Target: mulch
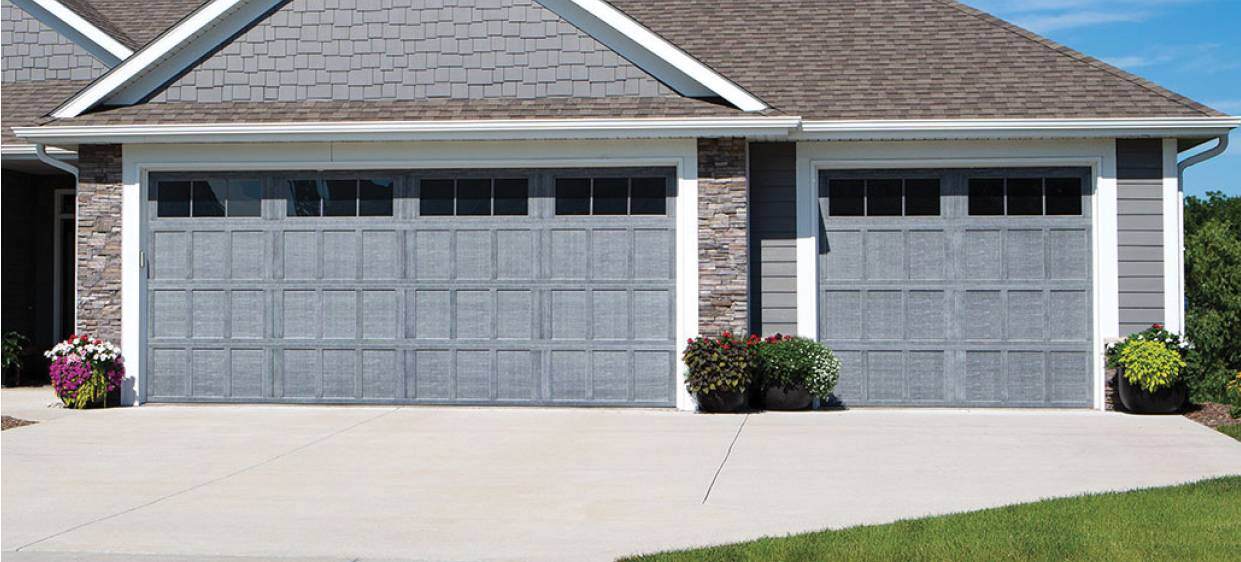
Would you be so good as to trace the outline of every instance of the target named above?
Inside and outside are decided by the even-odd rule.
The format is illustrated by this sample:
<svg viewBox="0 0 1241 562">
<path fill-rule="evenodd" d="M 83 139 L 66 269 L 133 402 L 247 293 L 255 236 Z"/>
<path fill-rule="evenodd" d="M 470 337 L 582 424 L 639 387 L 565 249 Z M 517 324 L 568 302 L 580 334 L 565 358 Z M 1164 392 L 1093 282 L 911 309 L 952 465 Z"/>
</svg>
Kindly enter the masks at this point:
<svg viewBox="0 0 1241 562">
<path fill-rule="evenodd" d="M 1234 418 L 1229 414 L 1230 406 L 1223 404 L 1206 402 L 1201 404 L 1193 404 L 1188 411 L 1184 414 L 1187 418 L 1212 428 L 1228 425 L 1241 424 L 1241 419 Z"/>
<path fill-rule="evenodd" d="M 10 416 L 2 416 L 0 419 L 0 430 L 8 430 L 13 428 L 36 424 L 37 422 L 15 418 Z"/>
</svg>

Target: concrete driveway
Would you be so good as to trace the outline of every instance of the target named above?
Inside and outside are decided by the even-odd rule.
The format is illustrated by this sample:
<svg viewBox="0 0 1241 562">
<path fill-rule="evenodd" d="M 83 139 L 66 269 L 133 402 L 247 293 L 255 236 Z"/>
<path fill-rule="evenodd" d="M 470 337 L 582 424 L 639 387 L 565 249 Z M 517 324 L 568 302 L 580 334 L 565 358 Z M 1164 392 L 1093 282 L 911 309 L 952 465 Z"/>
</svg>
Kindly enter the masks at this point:
<svg viewBox="0 0 1241 562">
<path fill-rule="evenodd" d="M 205 560 L 222 559 L 393 560 L 610 559 L 620 555 L 981 508 L 1056 496 L 1169 484 L 1241 472 L 1241 444 L 1180 417 L 1143 417 L 1087 412 L 857 410 L 846 412 L 709 416 L 669 411 L 358 407 L 149 407 L 80 412 L 42 409 L 47 396 L 4 391 L 6 415 L 45 415 L 43 423 L 2 432 L 4 560 Z"/>
</svg>

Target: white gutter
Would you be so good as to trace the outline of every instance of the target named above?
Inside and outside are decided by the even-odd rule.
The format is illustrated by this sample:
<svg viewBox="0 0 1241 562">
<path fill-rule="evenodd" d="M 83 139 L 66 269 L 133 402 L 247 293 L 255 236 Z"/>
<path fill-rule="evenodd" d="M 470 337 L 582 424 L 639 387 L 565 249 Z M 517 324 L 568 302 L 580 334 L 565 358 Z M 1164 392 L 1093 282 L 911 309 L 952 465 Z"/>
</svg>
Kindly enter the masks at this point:
<svg viewBox="0 0 1241 562">
<path fill-rule="evenodd" d="M 76 167 L 60 160 L 52 157 L 46 152 L 45 145 L 41 144 L 35 144 L 34 149 L 35 155 L 38 160 L 48 165 L 66 172 L 73 175 L 76 182 L 80 170 Z"/>
<path fill-rule="evenodd" d="M 27 12 L 43 12 L 64 25 L 48 25 L 65 35 L 76 35 L 85 42 L 82 46 L 90 51 L 109 67 L 115 66 L 133 54 L 132 50 L 96 26 L 56 0 L 13 0 L 14 3 Z"/>
<path fill-rule="evenodd" d="M 589 139 L 626 138 L 677 138 L 741 136 L 786 138 L 801 123 L 797 117 L 738 117 L 734 118 L 649 119 L 576 119 L 350 122 L 184 124 L 65 126 L 13 127 L 14 134 L 33 143 L 57 144 L 104 143 L 183 143 L 208 142 L 463 140 Z"/>
<path fill-rule="evenodd" d="M 1241 117 L 1201 117 L 1195 118 L 1074 119 L 993 119 L 825 121 L 805 120 L 797 137 L 801 140 L 933 140 L 1031 138 L 1105 138 L 1148 137 L 1152 138 L 1216 136 L 1241 125 Z"/>
</svg>

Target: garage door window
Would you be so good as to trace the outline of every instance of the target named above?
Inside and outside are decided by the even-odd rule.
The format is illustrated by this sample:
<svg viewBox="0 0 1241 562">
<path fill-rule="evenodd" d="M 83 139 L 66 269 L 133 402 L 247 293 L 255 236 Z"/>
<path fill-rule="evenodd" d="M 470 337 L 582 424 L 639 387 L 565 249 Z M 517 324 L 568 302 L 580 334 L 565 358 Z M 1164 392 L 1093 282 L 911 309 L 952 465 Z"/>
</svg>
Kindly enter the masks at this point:
<svg viewBox="0 0 1241 562">
<path fill-rule="evenodd" d="M 156 215 L 161 218 L 208 217 L 259 217 L 262 189 L 260 181 L 252 179 L 203 179 L 205 180 L 159 181 L 156 187 Z"/>
<path fill-rule="evenodd" d="M 968 186 L 968 207 L 970 216 L 1055 216 L 1059 215 L 1080 216 L 1082 212 L 1082 180 L 1078 178 L 1056 178 L 1015 177 L 1011 178 L 970 178 Z"/>
<path fill-rule="evenodd" d="M 911 178 L 903 179 L 883 178 L 879 179 L 825 179 L 828 190 L 829 215 L 838 217 L 859 216 L 938 216 L 940 212 L 940 199 L 941 195 L 940 180 L 933 178 L 927 179 Z"/>
<path fill-rule="evenodd" d="M 556 178 L 555 206 L 557 215 L 665 215 L 667 211 L 667 180 L 662 177 L 606 177 L 602 178 Z"/>
<path fill-rule="evenodd" d="M 420 180 L 419 203 L 419 215 L 424 216 L 527 216 L 529 208 L 529 181 L 525 178 L 474 178 L 444 179 L 437 178 Z"/>
<path fill-rule="evenodd" d="M 287 215 L 291 217 L 356 217 L 376 216 L 380 217 L 393 215 L 393 181 L 389 179 L 335 179 L 297 179 L 288 181 Z"/>
</svg>

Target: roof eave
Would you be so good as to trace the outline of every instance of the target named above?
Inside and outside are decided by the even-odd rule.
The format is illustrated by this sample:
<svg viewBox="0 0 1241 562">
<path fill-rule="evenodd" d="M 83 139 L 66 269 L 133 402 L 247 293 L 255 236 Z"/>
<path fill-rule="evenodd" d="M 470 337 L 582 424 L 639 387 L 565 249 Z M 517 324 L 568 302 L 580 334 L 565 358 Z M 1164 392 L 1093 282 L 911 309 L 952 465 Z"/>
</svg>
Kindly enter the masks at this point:
<svg viewBox="0 0 1241 562">
<path fill-rule="evenodd" d="M 798 140 L 945 140 L 1079 138 L 1208 138 L 1227 133 L 1241 124 L 1241 117 L 1228 116 L 1218 117 L 1198 117 L 1142 118 L 1064 119 L 962 119 L 940 120 L 804 120 L 800 129 L 794 136 Z"/>
</svg>

